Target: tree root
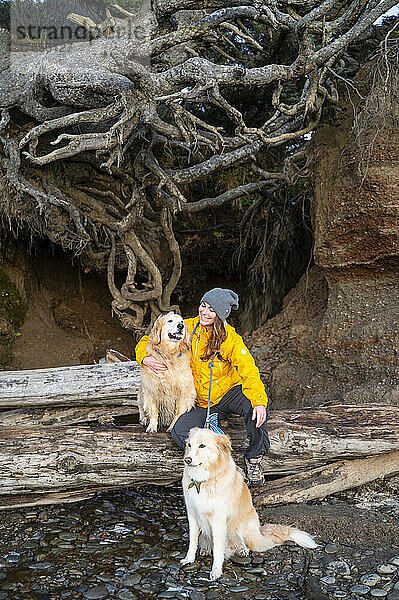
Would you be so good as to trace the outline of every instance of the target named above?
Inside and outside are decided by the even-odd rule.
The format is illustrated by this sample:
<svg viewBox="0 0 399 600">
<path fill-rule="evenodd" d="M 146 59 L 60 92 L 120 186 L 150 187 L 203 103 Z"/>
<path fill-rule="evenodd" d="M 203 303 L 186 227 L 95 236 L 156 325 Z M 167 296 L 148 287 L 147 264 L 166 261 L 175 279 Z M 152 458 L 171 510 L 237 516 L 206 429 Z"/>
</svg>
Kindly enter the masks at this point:
<svg viewBox="0 0 399 600">
<path fill-rule="evenodd" d="M 5 67 L 0 84 L 0 139 L 3 148 L 0 157 L 10 216 L 18 214 L 12 199 L 17 197 L 35 213 L 35 229 L 78 254 L 88 263 L 106 271 L 114 311 L 127 328 L 140 332 L 161 312 L 171 309 L 172 297 L 182 271 L 180 248 L 173 231 L 173 215 L 178 212 L 196 213 L 256 193 L 268 198 L 284 184 L 292 184 L 306 174 L 305 140 L 322 119 L 324 106 L 339 103 L 338 84 L 359 61 L 351 57 L 350 45 L 367 33 L 374 21 L 397 3 L 393 0 L 369 3 L 334 0 L 266 4 L 261 1 L 241 4 L 222 0 L 156 0 L 146 3 L 138 16 L 116 4 L 108 10 L 103 24 L 72 14 L 69 20 L 85 28 L 91 35 L 90 44 L 71 44 L 66 54 L 62 46 L 45 53 L 18 53 L 17 67 Z M 213 177 L 227 170 L 240 170 L 249 165 L 252 177 L 213 195 L 193 198 L 193 184 L 200 181 L 207 185 Z M 260 158 L 276 147 L 285 148 L 286 160 L 274 170 L 262 168 Z M 387 88 L 394 86 L 392 36 L 383 49 Z M 60 231 L 52 230 L 48 224 L 51 211 L 57 211 Z M 242 93 L 257 99 L 250 108 L 239 99 Z M 282 61 L 279 40 L 291 40 Z M 116 286 L 115 270 L 123 271 L 125 282 Z M 125 33 L 118 38 L 117 29 L 126 25 Z M 0 52 L 7 52 L 7 44 L 1 44 Z M 156 245 L 151 237 L 154 231 L 158 237 Z M 79 163 L 83 173 L 75 174 Z M 141 34 L 136 27 L 144 23 Z"/>
</svg>

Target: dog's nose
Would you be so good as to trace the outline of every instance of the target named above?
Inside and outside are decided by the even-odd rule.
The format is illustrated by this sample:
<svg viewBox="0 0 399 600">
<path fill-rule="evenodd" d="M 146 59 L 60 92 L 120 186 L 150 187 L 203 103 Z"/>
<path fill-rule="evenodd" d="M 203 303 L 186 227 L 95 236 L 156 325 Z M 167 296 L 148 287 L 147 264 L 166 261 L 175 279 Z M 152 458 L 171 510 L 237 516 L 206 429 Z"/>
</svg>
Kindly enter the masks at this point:
<svg viewBox="0 0 399 600">
<path fill-rule="evenodd" d="M 191 464 L 192 462 L 192 458 L 190 457 L 185 457 L 184 460 L 187 464 Z"/>
<path fill-rule="evenodd" d="M 177 325 L 177 329 L 180 330 L 182 330 L 184 328 L 184 324 L 183 322 L 179 322 Z"/>
</svg>

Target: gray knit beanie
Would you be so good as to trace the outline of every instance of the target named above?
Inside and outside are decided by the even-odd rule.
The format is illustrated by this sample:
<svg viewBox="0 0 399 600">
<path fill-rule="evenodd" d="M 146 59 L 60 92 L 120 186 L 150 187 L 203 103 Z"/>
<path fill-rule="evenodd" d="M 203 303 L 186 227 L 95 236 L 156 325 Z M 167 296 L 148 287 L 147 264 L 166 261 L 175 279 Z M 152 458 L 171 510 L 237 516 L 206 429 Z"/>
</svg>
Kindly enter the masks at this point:
<svg viewBox="0 0 399 600">
<path fill-rule="evenodd" d="M 238 296 L 235 292 L 229 289 L 214 288 L 204 294 L 200 302 L 207 302 L 216 313 L 223 323 L 227 319 L 230 314 L 232 307 L 235 311 L 239 308 Z"/>
</svg>

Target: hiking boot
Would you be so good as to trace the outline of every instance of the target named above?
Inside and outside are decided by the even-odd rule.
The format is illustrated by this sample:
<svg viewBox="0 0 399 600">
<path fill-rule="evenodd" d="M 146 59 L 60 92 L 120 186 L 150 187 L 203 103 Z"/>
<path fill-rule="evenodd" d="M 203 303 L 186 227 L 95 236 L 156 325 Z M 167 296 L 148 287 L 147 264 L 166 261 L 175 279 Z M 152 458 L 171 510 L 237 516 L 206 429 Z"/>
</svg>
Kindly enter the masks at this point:
<svg viewBox="0 0 399 600">
<path fill-rule="evenodd" d="M 248 485 L 252 487 L 263 486 L 265 483 L 265 479 L 261 463 L 262 456 L 250 459 L 245 459 L 246 471 Z"/>
</svg>

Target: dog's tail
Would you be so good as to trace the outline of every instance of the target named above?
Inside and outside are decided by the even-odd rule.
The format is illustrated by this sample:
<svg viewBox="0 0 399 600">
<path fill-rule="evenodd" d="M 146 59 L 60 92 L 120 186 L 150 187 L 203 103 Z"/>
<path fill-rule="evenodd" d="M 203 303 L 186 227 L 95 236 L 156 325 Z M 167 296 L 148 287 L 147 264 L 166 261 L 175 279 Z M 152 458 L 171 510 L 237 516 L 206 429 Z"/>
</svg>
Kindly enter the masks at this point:
<svg viewBox="0 0 399 600">
<path fill-rule="evenodd" d="M 318 545 L 310 534 L 289 526 L 274 524 L 266 524 L 260 528 L 260 534 L 256 542 L 254 550 L 261 552 L 282 544 L 287 541 L 293 541 L 303 548 L 315 549 Z"/>
</svg>

